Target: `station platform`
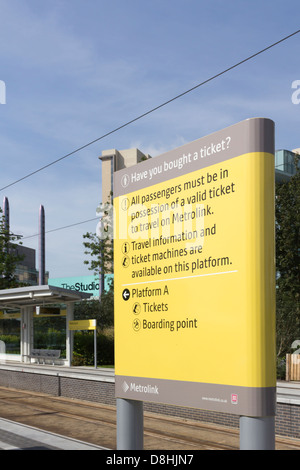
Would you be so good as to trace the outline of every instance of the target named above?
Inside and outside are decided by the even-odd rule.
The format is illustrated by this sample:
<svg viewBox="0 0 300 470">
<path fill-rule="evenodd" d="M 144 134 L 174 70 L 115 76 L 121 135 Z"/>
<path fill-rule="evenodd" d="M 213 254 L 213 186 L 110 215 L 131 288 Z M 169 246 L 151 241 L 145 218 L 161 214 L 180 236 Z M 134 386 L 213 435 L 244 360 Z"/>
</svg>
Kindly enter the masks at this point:
<svg viewBox="0 0 300 470">
<path fill-rule="evenodd" d="M 23 363 L 11 361 L 0 361 L 0 370 L 21 371 L 36 374 L 41 374 L 65 377 L 83 378 L 82 379 L 101 381 L 114 383 L 115 372 L 113 368 L 93 367 L 82 366 L 70 367 L 64 365 L 60 366 L 49 364 L 27 363 Z"/>
<path fill-rule="evenodd" d="M 4 419 L 0 419 L 0 450 L 69 450 L 73 451 L 76 450 L 108 450 L 102 447 L 70 438 L 22 424 L 14 422 Z"/>
<path fill-rule="evenodd" d="M 40 394 L 46 394 L 54 400 L 71 400 L 81 405 L 88 402 L 90 406 L 101 407 L 110 407 L 114 409 L 116 403 L 114 393 L 115 372 L 113 368 L 76 367 L 58 366 L 50 364 L 22 363 L 9 361 L 0 363 L 0 387 Z M 288 439 L 300 440 L 300 382 L 293 382 L 277 381 L 277 400 L 276 435 Z M 181 420 L 181 423 L 188 420 L 195 424 L 230 427 L 234 433 L 239 432 L 239 416 L 222 413 L 209 412 L 204 410 L 184 408 L 168 405 L 144 402 L 144 412 L 158 415 L 165 420 L 172 419 Z M 85 436 L 77 436 L 79 441 L 85 442 Z M 60 427 L 53 432 L 60 435 Z M 165 434 L 170 429 L 167 422 Z M 8 417 L 0 413 L 0 419 Z M 115 446 L 111 441 L 107 447 Z M 0 435 L 0 441 L 5 442 Z M 106 448 L 106 443 L 100 445 Z"/>
<path fill-rule="evenodd" d="M 27 363 L 22 363 L 11 361 L 2 361 L 0 364 L 0 370 L 26 372 L 32 374 L 37 374 L 60 377 L 71 378 L 109 383 L 114 384 L 115 382 L 115 372 L 113 368 L 78 366 L 74 367 L 62 366 L 58 366 L 49 364 Z M 300 405 L 300 382 L 296 382 L 277 381 L 277 403 L 282 403 Z"/>
</svg>

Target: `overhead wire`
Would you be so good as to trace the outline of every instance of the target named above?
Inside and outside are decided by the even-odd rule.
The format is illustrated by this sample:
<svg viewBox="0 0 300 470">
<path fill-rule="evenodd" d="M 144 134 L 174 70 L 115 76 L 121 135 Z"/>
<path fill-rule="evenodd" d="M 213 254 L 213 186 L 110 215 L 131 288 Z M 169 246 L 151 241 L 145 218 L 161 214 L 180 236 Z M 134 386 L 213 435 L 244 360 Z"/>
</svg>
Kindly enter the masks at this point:
<svg viewBox="0 0 300 470">
<path fill-rule="evenodd" d="M 159 105 L 130 120 L 110 131 L 78 148 L 59 158 L 51 162 L 5 186 L 0 189 L 2 191 L 34 175 L 67 158 L 99 141 L 128 126 L 154 112 L 169 104 L 202 86 L 219 77 L 252 59 L 281 43 L 294 36 L 300 32 L 300 30 L 297 30 L 272 44 L 249 56 L 233 65 L 207 79 L 191 88 L 162 103 Z"/>
<path fill-rule="evenodd" d="M 99 217 L 95 217 L 97 218 L 94 218 L 79 222 L 71 224 L 53 229 L 44 232 L 47 234 L 53 232 L 76 226 L 86 223 L 94 221 L 99 220 Z M 35 237 L 39 235 L 39 233 L 38 233 L 31 235 L 22 237 L 22 240 L 31 238 Z"/>
<path fill-rule="evenodd" d="M 270 45 L 251 55 L 219 73 L 200 83 L 182 93 L 159 105 L 116 128 L 71 152 L 38 169 L 0 189 L 1 191 L 41 171 L 78 152 L 104 138 L 131 124 L 144 117 L 161 108 L 198 88 L 233 69 L 257 56 L 299 33 L 300 29 L 294 32 Z M 72 227 L 92 221 L 98 220 L 98 218 L 88 219 L 88 220 L 72 224 L 47 231 L 46 233 L 49 233 Z M 21 238 L 25 239 L 32 238 L 38 236 L 38 234 L 35 234 Z"/>
<path fill-rule="evenodd" d="M 45 230 L 45 234 L 47 234 L 53 232 L 54 232 L 72 227 L 86 223 L 94 221 L 99 221 L 99 217 L 95 217 L 97 218 L 94 218 L 71 224 L 46 231 Z M 23 237 L 22 235 L 22 240 L 39 236 L 39 232 L 35 234 L 31 235 Z M 283 165 L 278 165 L 274 167 L 276 168 L 274 169 L 279 168 L 279 167 Z"/>
</svg>

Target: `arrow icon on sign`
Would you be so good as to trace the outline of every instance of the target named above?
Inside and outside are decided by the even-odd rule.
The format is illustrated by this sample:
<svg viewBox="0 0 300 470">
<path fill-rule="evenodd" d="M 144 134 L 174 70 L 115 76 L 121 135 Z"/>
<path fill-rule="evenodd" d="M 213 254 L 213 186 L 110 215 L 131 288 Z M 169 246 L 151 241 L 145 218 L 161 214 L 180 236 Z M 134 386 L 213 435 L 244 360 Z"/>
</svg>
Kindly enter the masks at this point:
<svg viewBox="0 0 300 470">
<path fill-rule="evenodd" d="M 128 289 L 124 289 L 122 293 L 123 300 L 127 301 L 130 297 L 130 291 Z"/>
</svg>

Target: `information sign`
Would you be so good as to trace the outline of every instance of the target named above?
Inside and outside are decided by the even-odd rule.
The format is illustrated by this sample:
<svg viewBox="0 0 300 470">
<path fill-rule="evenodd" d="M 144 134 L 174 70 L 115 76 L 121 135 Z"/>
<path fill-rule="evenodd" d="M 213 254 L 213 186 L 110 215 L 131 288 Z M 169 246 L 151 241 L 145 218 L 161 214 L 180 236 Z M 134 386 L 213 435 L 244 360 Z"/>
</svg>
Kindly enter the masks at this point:
<svg viewBox="0 0 300 470">
<path fill-rule="evenodd" d="M 114 243 L 115 333 L 115 355 L 116 397 L 172 404 L 221 411 L 250 416 L 267 416 L 275 414 L 275 300 L 274 217 L 274 123 L 264 117 L 247 120 L 154 158 L 114 173 L 115 239 Z"/>
<path fill-rule="evenodd" d="M 95 319 L 92 319 L 88 320 L 79 320 L 69 321 L 69 330 L 95 330 L 96 328 L 96 321 Z"/>
</svg>

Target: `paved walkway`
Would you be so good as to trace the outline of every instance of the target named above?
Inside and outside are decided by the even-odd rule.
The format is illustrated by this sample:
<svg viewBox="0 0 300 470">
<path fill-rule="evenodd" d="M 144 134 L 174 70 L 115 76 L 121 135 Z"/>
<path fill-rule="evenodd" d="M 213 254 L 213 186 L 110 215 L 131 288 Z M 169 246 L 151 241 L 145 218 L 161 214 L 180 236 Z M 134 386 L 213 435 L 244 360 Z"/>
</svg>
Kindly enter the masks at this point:
<svg viewBox="0 0 300 470">
<path fill-rule="evenodd" d="M 98 446 L 48 432 L 44 431 L 25 425 L 9 421 L 10 420 L 0 419 L 0 450 L 106 450 L 102 447 Z"/>
</svg>

